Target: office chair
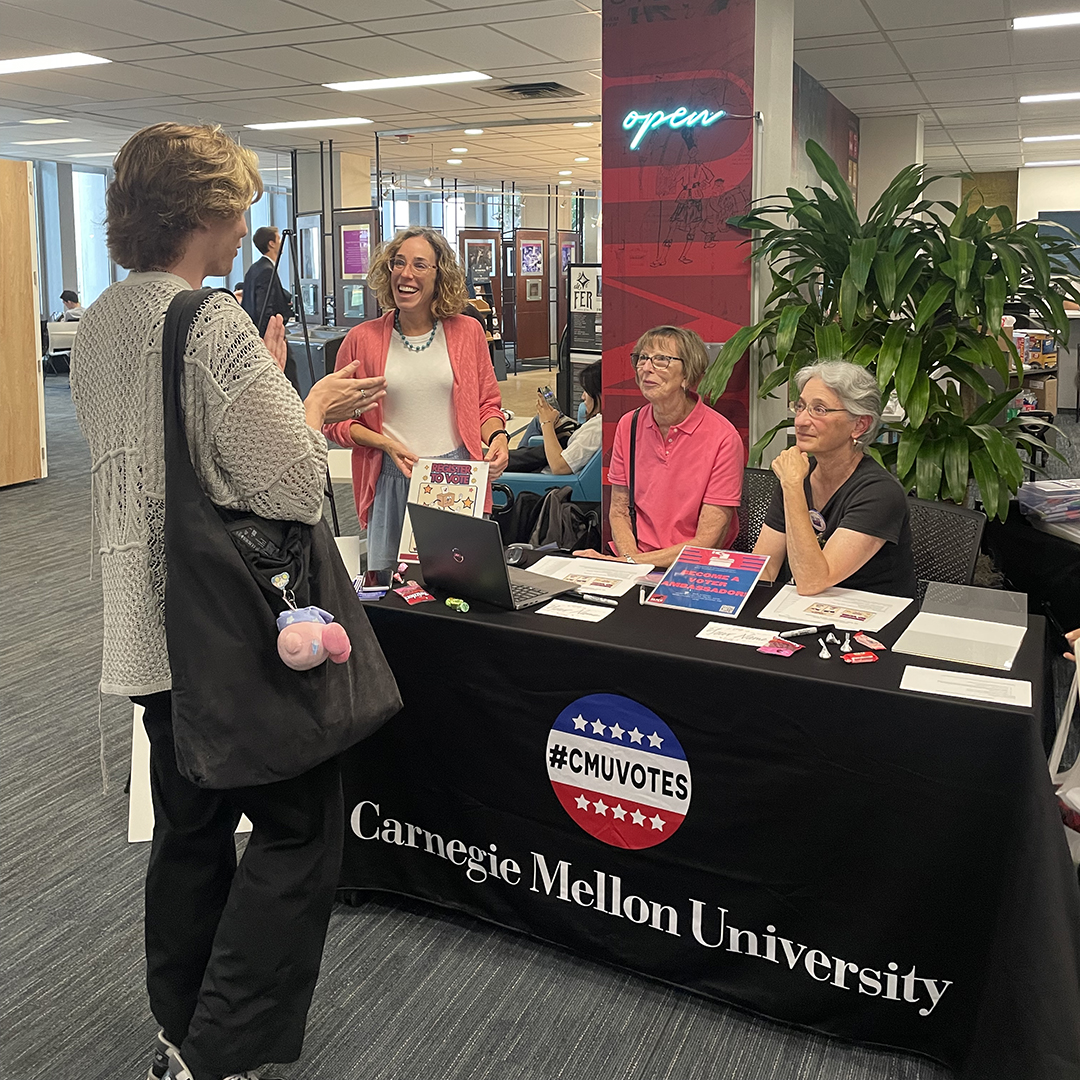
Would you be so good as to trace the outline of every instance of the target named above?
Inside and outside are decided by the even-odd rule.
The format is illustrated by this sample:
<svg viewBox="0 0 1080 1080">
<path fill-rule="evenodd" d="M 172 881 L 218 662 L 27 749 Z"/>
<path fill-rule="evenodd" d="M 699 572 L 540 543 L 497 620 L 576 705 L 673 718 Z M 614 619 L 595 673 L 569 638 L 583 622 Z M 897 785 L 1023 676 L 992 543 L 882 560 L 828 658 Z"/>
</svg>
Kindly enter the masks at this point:
<svg viewBox="0 0 1080 1080">
<path fill-rule="evenodd" d="M 926 584 L 931 581 L 967 585 L 972 582 L 986 519 L 984 512 L 963 508 L 953 504 L 910 497 L 908 501 L 913 554 L 920 602 L 925 592 Z"/>
</svg>

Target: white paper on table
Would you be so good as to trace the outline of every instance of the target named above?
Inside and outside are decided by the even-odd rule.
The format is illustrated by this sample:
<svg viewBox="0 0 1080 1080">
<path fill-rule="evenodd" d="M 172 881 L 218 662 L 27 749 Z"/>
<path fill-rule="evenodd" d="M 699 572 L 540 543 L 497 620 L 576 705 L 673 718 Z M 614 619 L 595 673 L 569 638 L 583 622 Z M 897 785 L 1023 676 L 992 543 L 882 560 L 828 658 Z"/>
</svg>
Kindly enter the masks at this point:
<svg viewBox="0 0 1080 1080">
<path fill-rule="evenodd" d="M 954 671 L 909 666 L 905 669 L 900 685 L 901 689 L 918 692 L 1026 707 L 1031 707 L 1031 685 L 1029 681 L 1008 679 Z"/>
<path fill-rule="evenodd" d="M 529 571 L 576 584 L 581 592 L 618 597 L 624 595 L 647 574 L 654 569 L 651 564 L 633 564 L 608 560 L 554 556 L 548 555 L 529 567 Z"/>
<path fill-rule="evenodd" d="M 598 622 L 612 614 L 615 609 L 610 607 L 575 603 L 575 602 L 555 599 L 544 606 L 536 609 L 536 613 L 581 621 L 592 622 Z"/>
<path fill-rule="evenodd" d="M 910 598 L 832 587 L 812 596 L 800 596 L 794 585 L 785 585 L 759 613 L 758 618 L 793 623 L 803 626 L 831 624 L 842 630 L 877 632 L 882 629 L 913 602 Z"/>
<path fill-rule="evenodd" d="M 1026 627 L 924 612 L 919 612 L 892 647 L 894 652 L 916 655 L 949 661 L 1010 671 L 1026 632 Z"/>
<path fill-rule="evenodd" d="M 699 638 L 726 642 L 758 648 L 766 644 L 776 636 L 776 632 L 752 627 L 746 627 L 715 622 L 711 622 L 695 636 Z"/>
</svg>

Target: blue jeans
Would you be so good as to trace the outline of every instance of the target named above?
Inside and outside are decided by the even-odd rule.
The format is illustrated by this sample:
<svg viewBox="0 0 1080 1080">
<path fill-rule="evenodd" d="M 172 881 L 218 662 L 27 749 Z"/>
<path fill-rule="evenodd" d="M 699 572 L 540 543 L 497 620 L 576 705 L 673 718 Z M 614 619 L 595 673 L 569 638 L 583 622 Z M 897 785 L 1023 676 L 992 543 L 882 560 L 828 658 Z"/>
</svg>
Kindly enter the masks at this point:
<svg viewBox="0 0 1080 1080">
<path fill-rule="evenodd" d="M 396 568 L 410 480 L 401 473 L 391 456 L 384 452 L 380 474 L 377 480 L 373 502 L 369 512 L 367 531 L 367 569 L 374 570 Z M 463 445 L 449 452 L 432 456 L 443 459 L 467 460 L 470 456 L 468 451 Z"/>
</svg>

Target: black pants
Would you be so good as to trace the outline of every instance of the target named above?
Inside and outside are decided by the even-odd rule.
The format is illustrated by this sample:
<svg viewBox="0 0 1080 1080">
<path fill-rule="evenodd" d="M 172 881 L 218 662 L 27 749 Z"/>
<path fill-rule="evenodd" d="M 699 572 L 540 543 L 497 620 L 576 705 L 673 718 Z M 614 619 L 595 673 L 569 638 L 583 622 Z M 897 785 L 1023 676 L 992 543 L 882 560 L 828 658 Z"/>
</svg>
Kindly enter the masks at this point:
<svg viewBox="0 0 1080 1080">
<path fill-rule="evenodd" d="M 200 788 L 177 772 L 172 731 L 170 693 L 132 699 L 145 708 L 144 722 L 151 746 L 151 785 L 155 822 L 145 893 L 147 980 L 151 1009 L 167 1038 L 177 1044 L 196 1080 L 211 1080 L 269 1062 L 294 1062 L 300 1055 L 307 1014 L 317 977 L 340 868 L 344 825 L 339 765 L 336 758 L 292 779 L 263 786 L 220 791 Z M 238 867 L 233 833 L 243 812 L 251 821 L 254 829 Z"/>
</svg>

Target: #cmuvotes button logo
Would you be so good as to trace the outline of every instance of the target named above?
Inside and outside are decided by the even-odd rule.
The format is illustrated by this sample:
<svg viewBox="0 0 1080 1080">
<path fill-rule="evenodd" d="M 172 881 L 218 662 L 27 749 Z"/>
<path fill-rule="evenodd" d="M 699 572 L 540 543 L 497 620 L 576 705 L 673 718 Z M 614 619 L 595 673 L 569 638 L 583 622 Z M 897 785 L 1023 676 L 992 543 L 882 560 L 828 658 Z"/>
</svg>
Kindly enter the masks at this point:
<svg viewBox="0 0 1080 1080">
<path fill-rule="evenodd" d="M 594 838 L 615 847 L 641 849 L 661 844 L 678 830 L 688 811 L 691 797 L 691 774 L 684 750 L 668 726 L 653 712 L 627 697 L 609 694 L 593 694 L 578 699 L 560 713 L 549 732 L 546 750 L 548 774 L 557 798 L 573 820 Z"/>
</svg>

